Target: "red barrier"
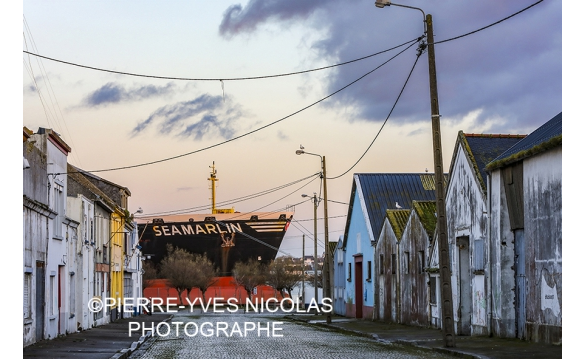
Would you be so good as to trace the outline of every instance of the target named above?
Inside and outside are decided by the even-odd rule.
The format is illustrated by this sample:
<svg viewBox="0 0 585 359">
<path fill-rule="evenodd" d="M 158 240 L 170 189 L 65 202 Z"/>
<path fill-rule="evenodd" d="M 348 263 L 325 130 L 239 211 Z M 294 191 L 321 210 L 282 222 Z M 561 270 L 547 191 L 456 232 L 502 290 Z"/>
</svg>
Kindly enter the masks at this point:
<svg viewBox="0 0 585 359">
<path fill-rule="evenodd" d="M 247 293 L 243 286 L 236 285 L 233 277 L 217 277 L 213 286 L 209 287 L 205 293 L 205 300 L 209 301 L 215 298 L 223 298 L 222 302 L 226 302 L 230 298 L 235 298 L 236 302 L 231 299 L 231 303 L 246 304 Z M 169 286 L 165 279 L 155 279 L 143 292 L 143 297 L 150 298 L 162 298 L 165 305 L 167 302 L 167 298 L 178 298 L 170 303 L 179 304 L 178 294 L 177 290 Z M 283 299 L 278 291 L 267 285 L 256 286 L 256 293 L 252 295 L 252 302 L 264 300 L 271 298 L 276 298 L 279 302 Z M 201 291 L 194 287 L 189 294 L 189 302 L 194 303 L 196 298 L 202 299 Z M 183 304 L 188 306 L 186 290 L 182 294 Z"/>
</svg>

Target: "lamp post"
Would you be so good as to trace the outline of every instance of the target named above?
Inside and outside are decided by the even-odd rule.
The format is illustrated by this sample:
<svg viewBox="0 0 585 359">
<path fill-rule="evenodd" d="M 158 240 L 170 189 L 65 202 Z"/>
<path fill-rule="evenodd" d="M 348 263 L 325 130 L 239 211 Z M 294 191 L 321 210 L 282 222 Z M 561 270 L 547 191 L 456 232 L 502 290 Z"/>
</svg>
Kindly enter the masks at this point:
<svg viewBox="0 0 585 359">
<path fill-rule="evenodd" d="M 305 151 L 301 145 L 301 149 L 297 150 L 296 153 L 298 155 L 307 154 L 317 156 L 321 158 L 321 162 L 322 170 L 321 175 L 323 180 L 324 212 L 324 229 L 325 233 L 324 237 L 325 247 L 325 254 L 323 270 L 322 275 L 323 290 L 323 298 L 327 298 L 331 301 L 331 295 L 329 267 L 329 245 L 328 222 L 328 214 L 326 170 L 326 161 L 325 157 L 317 154 L 311 153 Z M 331 322 L 331 312 L 327 312 L 327 323 L 330 324 Z"/>
<path fill-rule="evenodd" d="M 314 292 L 315 300 L 318 304 L 318 291 L 317 268 L 317 214 L 318 200 L 315 192 L 311 200 L 314 204 L 314 260 L 313 264 L 314 270 Z M 303 194 L 302 197 L 310 197 L 309 195 Z M 304 235 L 303 237 L 303 253 L 304 251 Z M 315 313 L 318 314 L 318 311 Z"/>
<path fill-rule="evenodd" d="M 455 347 L 455 338 L 453 316 L 453 309 L 451 279 L 451 271 L 447 230 L 443 166 L 440 126 L 440 120 L 438 96 L 435 61 L 434 42 L 432 19 L 430 14 L 425 15 L 422 9 L 405 5 L 397 4 L 391 4 L 390 0 L 376 0 L 375 5 L 380 8 L 391 5 L 418 10 L 422 12 L 423 16 L 423 21 L 426 26 L 427 44 L 426 44 L 428 56 L 431 110 L 435 175 L 437 218 L 437 229 L 439 240 L 439 258 L 441 289 L 442 306 L 442 318 L 443 336 L 445 347 Z M 424 50 L 424 43 L 419 49 Z"/>
</svg>

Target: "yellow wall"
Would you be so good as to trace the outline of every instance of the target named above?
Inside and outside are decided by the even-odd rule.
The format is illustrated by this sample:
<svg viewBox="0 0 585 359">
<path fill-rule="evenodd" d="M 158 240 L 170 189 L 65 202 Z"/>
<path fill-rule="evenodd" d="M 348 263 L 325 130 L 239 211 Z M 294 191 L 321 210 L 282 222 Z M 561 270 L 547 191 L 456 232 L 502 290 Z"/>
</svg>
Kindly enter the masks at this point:
<svg viewBox="0 0 585 359">
<path fill-rule="evenodd" d="M 111 297 L 122 303 L 124 291 L 123 288 L 123 257 L 124 223 L 124 218 L 122 214 L 116 212 L 111 215 L 111 229 L 112 229 L 110 245 L 110 289 Z"/>
</svg>

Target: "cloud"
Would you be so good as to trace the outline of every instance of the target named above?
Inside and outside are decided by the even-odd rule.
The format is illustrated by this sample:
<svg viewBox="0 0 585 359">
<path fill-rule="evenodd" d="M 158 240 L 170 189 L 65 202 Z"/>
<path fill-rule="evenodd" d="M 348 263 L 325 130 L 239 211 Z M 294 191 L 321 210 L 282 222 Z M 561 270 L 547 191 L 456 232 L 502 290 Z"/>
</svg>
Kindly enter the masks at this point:
<svg viewBox="0 0 585 359">
<path fill-rule="evenodd" d="M 495 117 L 506 120 L 493 122 L 491 130 L 504 133 L 512 129 L 532 130 L 562 111 L 562 9 L 560 0 L 553 0 L 540 3 L 516 16 L 468 36 L 435 45 L 440 111 L 444 117 L 460 117 L 482 108 L 477 124 Z M 313 34 L 310 45 L 315 62 L 324 60 L 332 64 L 354 59 L 393 47 L 423 34 L 423 24 L 420 12 L 393 6 L 378 10 L 373 2 L 337 1 L 291 1 L 279 0 L 267 1 L 252 0 L 244 7 L 235 4 L 227 8 L 219 28 L 220 34 L 228 39 L 244 33 L 254 34 L 264 22 L 286 27 L 302 22 L 306 32 Z M 378 122 L 385 120 L 401 89 L 416 58 L 416 46 L 375 72 L 322 104 L 343 114 L 350 113 L 361 119 Z M 450 0 L 435 2 L 412 0 L 408 5 L 422 8 L 428 14 L 432 14 L 435 41 L 447 40 L 494 23 L 534 3 L 534 0 L 520 0 L 511 2 L 482 0 L 470 2 Z M 391 126 L 430 120 L 428 57 L 426 51 L 420 58 L 403 94 L 390 119 Z M 325 91 L 331 93 L 350 83 L 397 53 L 393 51 L 356 63 L 339 67 L 326 78 Z M 339 117 L 351 120 L 347 115 Z"/>
<path fill-rule="evenodd" d="M 109 82 L 91 93 L 83 100 L 83 105 L 89 107 L 103 106 L 122 102 L 137 101 L 158 96 L 170 94 L 174 91 L 175 85 L 171 83 L 169 83 L 164 86 L 156 86 L 152 85 L 138 86 L 128 89 L 117 83 Z"/>
<path fill-rule="evenodd" d="M 333 0 L 322 0 L 318 1 L 310 0 L 278 1 L 250 0 L 244 9 L 240 4 L 229 6 L 224 13 L 222 21 L 219 27 L 219 33 L 224 37 L 229 38 L 240 33 L 255 31 L 258 25 L 264 22 L 273 21 L 304 20 L 317 10 L 329 3 L 333 3 Z"/>
<path fill-rule="evenodd" d="M 243 113 L 239 105 L 233 103 L 229 97 L 215 96 L 204 94 L 192 100 L 180 102 L 173 104 L 164 106 L 156 110 L 145 120 L 139 123 L 131 132 L 131 136 L 136 136 L 155 125 L 161 134 L 194 139 L 199 140 L 208 136 L 213 136 L 228 139 L 232 138 L 237 129 L 236 122 L 243 117 Z"/>
</svg>

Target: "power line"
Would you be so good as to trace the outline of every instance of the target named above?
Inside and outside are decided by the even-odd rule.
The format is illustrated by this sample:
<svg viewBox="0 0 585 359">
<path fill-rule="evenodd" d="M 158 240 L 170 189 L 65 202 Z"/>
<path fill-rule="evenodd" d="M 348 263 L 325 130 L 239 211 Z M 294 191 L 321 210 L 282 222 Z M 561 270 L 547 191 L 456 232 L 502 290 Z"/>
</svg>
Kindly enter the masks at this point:
<svg viewBox="0 0 585 359">
<path fill-rule="evenodd" d="M 230 200 L 223 201 L 217 203 L 220 205 L 232 204 L 259 197 L 293 185 L 297 183 L 301 182 L 305 180 L 318 175 L 318 173 L 316 173 L 283 185 L 278 186 L 271 189 L 240 197 Z M 203 205 L 194 207 L 182 209 L 167 211 L 152 213 L 145 214 L 136 218 L 145 218 L 153 216 L 164 215 L 178 214 L 197 211 L 207 210 L 212 207 L 208 205 Z"/>
<path fill-rule="evenodd" d="M 326 179 L 336 179 L 342 177 L 350 171 L 361 161 L 372 146 L 380 134 L 385 125 L 393 112 L 406 86 L 407 85 L 421 54 L 421 51 L 419 51 L 412 67 L 402 88 L 385 120 L 374 138 L 364 152 L 358 159 L 350 168 L 340 175 L 333 177 L 329 177 Z"/>
<path fill-rule="evenodd" d="M 376 53 L 352 60 L 336 64 L 308 70 L 271 75 L 254 76 L 248 77 L 226 78 L 197 78 L 175 77 L 148 75 L 117 71 L 100 68 L 78 64 L 49 57 L 23 50 L 24 53 L 57 62 L 73 66 L 99 71 L 122 75 L 149 78 L 172 80 L 191 81 L 229 81 L 252 80 L 272 78 L 282 77 L 303 74 L 328 69 L 345 65 L 363 60 L 372 57 L 394 50 L 416 40 L 411 40 L 402 44 Z"/>
<path fill-rule="evenodd" d="M 55 119 L 58 125 L 62 122 L 67 133 L 68 137 L 68 143 L 69 141 L 74 148 L 75 146 L 73 136 L 71 136 L 70 132 L 60 107 L 51 82 L 43 63 L 38 57 L 37 62 L 39 68 L 41 72 L 41 77 L 44 82 L 48 84 L 47 89 L 53 110 Z M 23 15 L 23 21 L 29 37 L 31 42 L 31 46 L 34 50 L 38 52 L 35 41 L 27 21 Z M 73 154 L 77 159 L 81 165 L 81 161 L 75 150 Z M 23 32 L 23 37 L 26 45 L 28 49 L 28 47 L 25 34 Z M 40 89 L 33 78 L 36 87 L 40 94 Z M 30 63 L 30 55 L 29 60 L 30 71 L 32 72 L 32 66 Z M 56 107 L 60 115 L 60 118 L 57 114 Z"/>
<path fill-rule="evenodd" d="M 159 160 L 134 165 L 98 170 L 86 170 L 86 172 L 94 173 L 121 170 L 141 167 L 151 165 L 168 161 L 184 157 L 229 143 L 262 130 L 285 120 L 303 111 L 320 103 L 333 96 L 366 77 L 403 53 L 415 44 L 417 42 L 414 42 L 406 48 L 373 69 L 332 93 L 284 117 L 280 119 L 240 135 L 230 139 L 190 152 L 174 156 Z M 421 37 L 413 41 L 421 40 L 422 36 Z M 51 173 L 54 174 L 61 174 L 59 173 Z"/>
<path fill-rule="evenodd" d="M 481 31 L 500 23 L 509 19 L 525 11 L 542 2 L 544 0 L 540 0 L 535 3 L 513 14 L 502 19 L 491 24 L 465 34 L 461 35 L 451 38 L 435 42 L 432 44 L 438 44 L 446 42 L 455 40 Z"/>
</svg>

